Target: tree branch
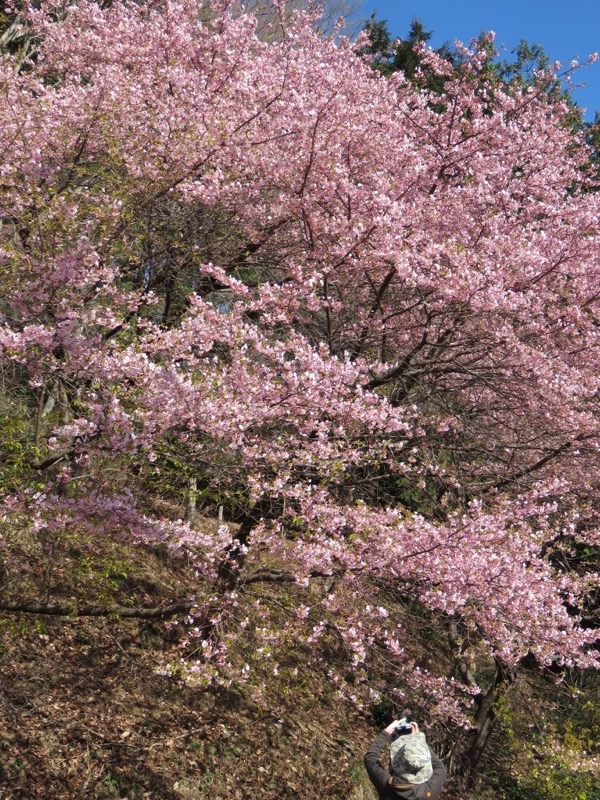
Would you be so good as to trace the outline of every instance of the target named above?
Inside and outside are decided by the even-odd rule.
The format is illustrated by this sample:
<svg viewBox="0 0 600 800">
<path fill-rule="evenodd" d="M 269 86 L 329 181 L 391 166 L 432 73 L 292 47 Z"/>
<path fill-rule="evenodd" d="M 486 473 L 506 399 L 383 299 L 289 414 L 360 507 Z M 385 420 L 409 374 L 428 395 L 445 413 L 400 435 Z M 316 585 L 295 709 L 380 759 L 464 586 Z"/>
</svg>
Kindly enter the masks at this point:
<svg viewBox="0 0 600 800">
<path fill-rule="evenodd" d="M 12 612 L 21 612 L 33 614 L 57 616 L 90 617 L 101 617 L 116 616 L 120 618 L 164 619 L 189 612 L 193 605 L 191 602 L 177 603 L 151 608 L 142 608 L 128 607 L 116 605 L 111 607 L 90 604 L 79 606 L 75 604 L 49 604 L 26 600 L 8 600 L 0 599 L 0 610 Z"/>
</svg>

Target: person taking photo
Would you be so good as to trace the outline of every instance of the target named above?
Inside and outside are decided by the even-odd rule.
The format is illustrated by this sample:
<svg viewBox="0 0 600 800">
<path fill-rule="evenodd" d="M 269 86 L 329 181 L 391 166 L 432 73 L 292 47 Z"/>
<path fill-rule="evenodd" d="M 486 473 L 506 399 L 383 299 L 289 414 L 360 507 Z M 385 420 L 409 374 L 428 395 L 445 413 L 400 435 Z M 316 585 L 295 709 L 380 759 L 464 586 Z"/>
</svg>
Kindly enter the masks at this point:
<svg viewBox="0 0 600 800">
<path fill-rule="evenodd" d="M 406 714 L 402 719 L 394 721 L 383 730 L 371 744 L 365 753 L 364 762 L 368 775 L 378 794 L 380 800 L 434 800 L 439 796 L 446 779 L 446 769 L 441 761 L 429 748 L 424 733 L 420 732 L 417 722 L 410 722 Z M 386 745 L 390 745 L 390 755 L 389 770 L 382 766 L 379 760 Z"/>
</svg>

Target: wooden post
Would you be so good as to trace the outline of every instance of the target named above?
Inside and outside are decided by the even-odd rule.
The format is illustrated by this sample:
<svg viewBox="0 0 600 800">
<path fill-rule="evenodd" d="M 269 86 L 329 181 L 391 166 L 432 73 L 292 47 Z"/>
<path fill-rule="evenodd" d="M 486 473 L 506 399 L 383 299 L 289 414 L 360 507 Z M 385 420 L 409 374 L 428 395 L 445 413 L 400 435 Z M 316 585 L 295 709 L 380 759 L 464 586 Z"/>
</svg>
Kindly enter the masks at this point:
<svg viewBox="0 0 600 800">
<path fill-rule="evenodd" d="M 186 520 L 191 527 L 194 522 L 196 514 L 197 483 L 197 478 L 192 476 L 189 480 L 188 505 L 187 509 Z"/>
</svg>

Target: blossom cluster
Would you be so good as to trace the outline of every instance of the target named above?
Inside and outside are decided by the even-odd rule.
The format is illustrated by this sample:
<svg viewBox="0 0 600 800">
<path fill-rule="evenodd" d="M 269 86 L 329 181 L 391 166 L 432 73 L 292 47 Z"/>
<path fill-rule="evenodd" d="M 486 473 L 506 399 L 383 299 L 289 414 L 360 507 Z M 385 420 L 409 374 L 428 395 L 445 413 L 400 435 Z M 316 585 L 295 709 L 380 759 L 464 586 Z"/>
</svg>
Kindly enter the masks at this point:
<svg viewBox="0 0 600 800">
<path fill-rule="evenodd" d="M 376 77 L 347 40 L 321 37 L 300 13 L 270 42 L 260 37 L 256 17 L 223 0 L 207 15 L 195 0 L 169 0 L 158 5 L 83 1 L 25 6 L 22 24 L 37 46 L 26 68 L 8 53 L 0 61 L 0 296 L 0 360 L 20 370 L 40 406 L 37 438 L 43 442 L 44 491 L 14 493 L 3 501 L 3 522 L 59 531 L 68 527 L 161 542 L 192 557 L 210 597 L 188 621 L 202 643 L 192 673 L 219 680 L 233 669 L 227 652 L 249 615 L 219 567 L 233 550 L 237 583 L 269 562 L 284 565 L 299 588 L 327 575 L 341 584 L 318 609 L 301 597 L 293 631 L 311 649 L 335 629 L 357 674 L 382 646 L 397 665 L 403 664 L 403 633 L 369 597 L 374 584 L 400 587 L 440 619 L 458 619 L 489 655 L 511 666 L 532 652 L 541 663 L 597 665 L 596 634 L 580 621 L 591 576 L 567 574 L 551 556 L 556 541 L 599 543 L 595 506 L 599 451 L 600 194 L 590 191 L 585 171 L 591 155 L 584 139 L 567 124 L 571 109 L 534 88 L 493 86 L 480 52 L 464 50 L 461 71 L 430 52 L 423 61 L 446 78 L 443 101 L 402 76 Z M 233 528 L 204 532 L 146 510 L 142 478 L 157 480 L 175 464 L 219 494 L 228 513 L 247 524 L 243 542 Z M 439 703 L 443 692 L 430 675 L 411 679 Z M 266 653 L 284 646 L 265 629 Z M 60 398 L 60 416 L 47 404 Z"/>
</svg>

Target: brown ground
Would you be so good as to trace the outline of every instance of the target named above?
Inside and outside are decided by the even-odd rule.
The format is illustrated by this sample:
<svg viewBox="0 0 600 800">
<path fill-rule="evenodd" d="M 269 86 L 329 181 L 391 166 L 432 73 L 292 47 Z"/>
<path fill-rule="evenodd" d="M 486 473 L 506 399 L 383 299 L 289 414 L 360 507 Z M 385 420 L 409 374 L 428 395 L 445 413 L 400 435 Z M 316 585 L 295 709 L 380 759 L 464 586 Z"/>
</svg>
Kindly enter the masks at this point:
<svg viewBox="0 0 600 800">
<path fill-rule="evenodd" d="M 267 800 L 301 798 L 348 798 L 361 778 L 359 766 L 369 727 L 347 708 L 312 708 L 308 716 L 290 702 L 270 712 L 232 693 L 195 690 L 156 674 L 157 648 L 164 646 L 161 636 L 163 624 L 134 621 L 46 619 L 39 633 L 30 622 L 24 630 L 5 632 L 0 674 L 0 800 L 60 800 L 86 798 L 152 798 L 156 800 L 236 800 L 247 797 Z"/>
</svg>

